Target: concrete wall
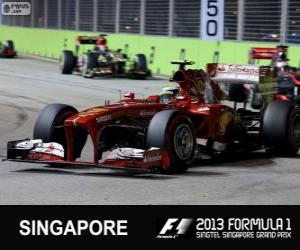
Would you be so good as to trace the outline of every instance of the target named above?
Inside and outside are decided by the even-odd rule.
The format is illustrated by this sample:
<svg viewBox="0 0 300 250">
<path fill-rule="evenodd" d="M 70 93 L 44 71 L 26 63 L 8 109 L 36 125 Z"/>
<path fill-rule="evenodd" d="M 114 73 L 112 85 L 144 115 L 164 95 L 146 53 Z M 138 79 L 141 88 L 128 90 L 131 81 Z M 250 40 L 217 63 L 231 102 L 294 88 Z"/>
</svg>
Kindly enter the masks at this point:
<svg viewBox="0 0 300 250">
<path fill-rule="evenodd" d="M 173 60 L 184 59 L 193 60 L 197 64 L 193 67 L 201 68 L 205 67 L 206 63 L 212 62 L 216 51 L 219 51 L 220 55 L 219 61 L 225 63 L 247 63 L 248 56 L 248 52 L 251 47 L 272 47 L 277 44 L 271 44 L 236 42 L 208 42 L 196 39 L 191 39 L 173 38 L 154 36 L 145 36 L 122 34 L 110 34 L 108 37 L 108 45 L 113 49 L 123 49 L 131 57 L 138 53 L 145 53 L 150 63 L 149 65 L 154 73 L 169 75 L 177 68 L 169 62 Z M 64 49 L 64 44 L 67 49 L 74 50 L 75 44 L 74 45 L 75 37 L 79 35 L 96 35 L 92 33 L 43 29 L 27 28 L 15 27 L 0 25 L 0 40 L 14 40 L 16 48 L 19 52 L 51 58 L 59 59 L 60 51 Z M 289 56 L 291 60 L 291 65 L 296 66 L 300 65 L 300 46 L 291 46 L 289 52 Z M 181 52 L 185 49 L 185 53 Z"/>
</svg>

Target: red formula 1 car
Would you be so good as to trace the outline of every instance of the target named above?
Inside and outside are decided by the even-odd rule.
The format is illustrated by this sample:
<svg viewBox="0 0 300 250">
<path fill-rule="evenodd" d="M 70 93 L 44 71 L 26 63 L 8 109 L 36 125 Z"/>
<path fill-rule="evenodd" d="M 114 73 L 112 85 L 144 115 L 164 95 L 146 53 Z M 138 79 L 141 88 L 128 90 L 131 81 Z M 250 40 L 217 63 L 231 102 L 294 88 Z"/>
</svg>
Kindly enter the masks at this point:
<svg viewBox="0 0 300 250">
<path fill-rule="evenodd" d="M 148 69 L 146 56 L 143 54 L 137 54 L 132 60 L 124 53 L 121 50 L 115 51 L 109 49 L 107 44 L 106 35 L 102 34 L 98 36 L 80 36 L 76 38 L 75 55 L 72 51 L 66 50 L 62 51 L 60 59 L 61 74 L 72 74 L 73 71 L 81 73 L 81 75 L 87 78 L 92 78 L 96 76 L 106 76 L 108 75 L 118 77 L 127 77 L 137 79 L 144 79 L 147 77 L 151 76 L 151 71 Z M 88 50 L 83 50 L 88 46 L 89 46 Z"/>
<path fill-rule="evenodd" d="M 278 93 L 277 98 L 283 100 L 288 101 L 292 101 L 298 105 L 300 104 L 300 69 L 289 65 L 288 52 L 288 46 L 279 46 L 275 48 L 252 48 L 249 53 L 249 63 L 252 64 L 259 60 L 269 60 L 272 62 L 267 67 L 275 69 L 275 72 L 273 81 L 278 83 L 277 85 L 278 89 Z"/>
<path fill-rule="evenodd" d="M 81 112 L 70 106 L 62 104 L 52 104 L 42 110 L 36 122 L 34 130 L 34 140 L 22 140 L 8 142 L 7 159 L 13 161 L 33 162 L 54 165 L 85 165 L 123 169 L 128 168 L 143 170 L 159 170 L 165 173 L 182 172 L 197 158 L 213 157 L 228 153 L 266 149 L 288 154 L 295 155 L 298 151 L 300 143 L 300 111 L 290 102 L 277 101 L 271 102 L 265 110 L 248 110 L 245 106 L 241 108 L 236 105 L 230 106 L 219 103 L 224 97 L 224 93 L 212 79 L 224 82 L 228 81 L 234 86 L 246 83 L 257 82 L 264 73 L 259 72 L 259 68 L 254 66 L 246 66 L 232 69 L 226 72 L 224 81 L 224 71 L 215 65 L 209 65 L 208 73 L 202 70 L 185 69 L 186 64 L 191 66 L 191 62 L 175 62 L 181 66 L 171 79 L 178 84 L 178 91 L 168 90 L 159 95 L 150 96 L 145 99 L 136 99 L 133 93 L 125 94 L 126 98 L 118 103 L 95 107 Z M 90 162 L 84 162 L 80 160 L 82 150 L 86 143 L 88 134 L 93 142 L 93 150 Z M 236 87 L 233 96 L 230 92 L 227 99 L 236 103 L 245 103 L 248 97 L 242 92 L 237 95 Z"/>
<path fill-rule="evenodd" d="M 16 56 L 17 54 L 15 50 L 13 41 L 9 40 L 8 40 L 4 42 L 0 42 L 0 58 L 12 58 Z"/>
</svg>

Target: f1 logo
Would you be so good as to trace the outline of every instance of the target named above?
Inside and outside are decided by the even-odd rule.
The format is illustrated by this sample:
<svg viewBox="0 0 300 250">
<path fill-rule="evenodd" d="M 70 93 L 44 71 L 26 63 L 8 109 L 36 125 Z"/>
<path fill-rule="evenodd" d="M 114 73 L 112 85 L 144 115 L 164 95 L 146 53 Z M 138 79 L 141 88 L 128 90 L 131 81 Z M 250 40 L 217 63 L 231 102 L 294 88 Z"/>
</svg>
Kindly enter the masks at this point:
<svg viewBox="0 0 300 250">
<path fill-rule="evenodd" d="M 169 235 L 168 236 L 174 235 L 172 236 L 181 235 L 187 234 L 186 233 L 193 221 L 193 219 L 187 218 L 181 218 L 183 219 L 175 218 L 169 218 L 166 222 L 161 230 L 160 229 L 159 236 Z M 166 238 L 164 237 L 158 237 L 161 238 Z"/>
</svg>

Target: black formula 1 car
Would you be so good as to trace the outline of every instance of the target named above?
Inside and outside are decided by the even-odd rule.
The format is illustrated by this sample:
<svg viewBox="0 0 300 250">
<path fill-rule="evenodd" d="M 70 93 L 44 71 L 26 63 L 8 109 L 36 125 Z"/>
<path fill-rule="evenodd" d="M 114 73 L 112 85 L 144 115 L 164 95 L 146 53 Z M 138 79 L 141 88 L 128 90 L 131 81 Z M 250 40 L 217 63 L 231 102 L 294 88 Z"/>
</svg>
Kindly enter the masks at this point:
<svg viewBox="0 0 300 250">
<path fill-rule="evenodd" d="M 288 46 L 278 46 L 275 48 L 252 48 L 249 53 L 249 64 L 255 64 L 259 60 L 270 60 L 270 65 L 263 67 L 273 71 L 273 82 L 277 82 L 277 99 L 284 101 L 293 101 L 296 105 L 300 105 L 300 69 L 296 67 L 289 65 L 288 52 Z"/>
<path fill-rule="evenodd" d="M 0 58 L 12 58 L 16 56 L 17 54 L 15 50 L 13 41 L 9 40 L 2 42 L 0 42 Z"/>
<path fill-rule="evenodd" d="M 95 76 L 103 76 L 108 75 L 118 77 L 126 77 L 140 79 L 144 79 L 149 76 L 151 76 L 151 71 L 148 69 L 146 56 L 143 54 L 137 54 L 131 61 L 121 50 L 113 51 L 108 48 L 105 35 L 95 36 L 96 37 L 86 36 L 81 36 L 77 37 L 76 42 L 75 54 L 69 50 L 63 50 L 60 59 L 60 68 L 62 74 L 70 74 L 74 71 L 81 73 L 85 78 L 92 78 Z M 80 49 L 84 47 L 81 45 L 92 45 L 93 47 L 86 51 L 80 51 Z"/>
</svg>

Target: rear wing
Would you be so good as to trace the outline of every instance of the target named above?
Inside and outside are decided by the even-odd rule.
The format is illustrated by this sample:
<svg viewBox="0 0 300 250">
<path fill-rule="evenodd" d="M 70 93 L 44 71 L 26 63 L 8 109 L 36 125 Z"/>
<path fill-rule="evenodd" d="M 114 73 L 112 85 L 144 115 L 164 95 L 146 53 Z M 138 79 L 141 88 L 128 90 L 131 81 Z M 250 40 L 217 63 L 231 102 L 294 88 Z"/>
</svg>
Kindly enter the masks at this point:
<svg viewBox="0 0 300 250">
<path fill-rule="evenodd" d="M 96 43 L 99 38 L 100 37 L 94 36 L 78 36 L 76 39 L 76 44 L 77 46 L 82 45 L 95 45 Z"/>
<path fill-rule="evenodd" d="M 270 60 L 274 59 L 279 52 L 283 52 L 287 54 L 288 48 L 288 46 L 279 46 L 275 48 L 251 48 L 249 52 L 248 62 L 249 64 L 253 64 L 254 62 L 254 60 Z"/>
<path fill-rule="evenodd" d="M 221 64 L 213 63 L 207 65 L 207 70 L 209 75 L 211 76 L 212 80 L 218 83 L 225 83 L 233 84 L 231 83 L 250 84 L 256 84 L 260 82 L 260 67 L 255 65 L 250 65 L 228 64 Z"/>
</svg>

